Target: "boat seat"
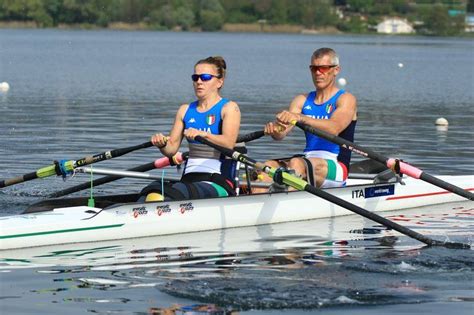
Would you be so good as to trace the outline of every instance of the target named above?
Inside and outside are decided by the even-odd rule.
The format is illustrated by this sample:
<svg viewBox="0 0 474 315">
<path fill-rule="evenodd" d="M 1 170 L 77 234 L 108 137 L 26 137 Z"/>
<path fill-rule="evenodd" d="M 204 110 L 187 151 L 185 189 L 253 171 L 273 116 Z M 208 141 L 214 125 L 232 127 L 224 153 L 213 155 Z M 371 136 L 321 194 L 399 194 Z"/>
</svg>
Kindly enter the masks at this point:
<svg viewBox="0 0 474 315">
<path fill-rule="evenodd" d="M 403 180 L 402 182 L 401 176 L 398 175 L 391 170 L 389 169 L 386 170 L 381 172 L 377 174 L 374 178 L 374 184 L 387 183 L 394 183 L 399 182 L 404 185 Z"/>
</svg>

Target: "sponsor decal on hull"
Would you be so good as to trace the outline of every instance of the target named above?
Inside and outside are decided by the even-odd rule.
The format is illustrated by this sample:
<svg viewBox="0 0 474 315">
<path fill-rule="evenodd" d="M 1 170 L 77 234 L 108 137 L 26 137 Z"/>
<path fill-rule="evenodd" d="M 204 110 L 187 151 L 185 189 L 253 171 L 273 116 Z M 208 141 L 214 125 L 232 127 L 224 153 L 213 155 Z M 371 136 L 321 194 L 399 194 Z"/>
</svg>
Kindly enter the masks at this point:
<svg viewBox="0 0 474 315">
<path fill-rule="evenodd" d="M 390 185 L 367 187 L 363 189 L 358 189 L 352 190 L 352 199 L 353 199 L 366 198 L 364 199 L 370 198 L 386 196 L 394 195 L 395 193 L 395 185 L 392 184 Z"/>
<path fill-rule="evenodd" d="M 168 205 L 157 206 L 156 208 L 156 212 L 158 216 L 160 216 L 164 214 L 172 212 L 171 211 L 171 209 L 169 205 L 167 204 Z"/>
<path fill-rule="evenodd" d="M 193 204 L 191 203 L 193 202 L 189 202 L 187 203 L 183 203 L 179 205 L 179 209 L 180 213 L 184 214 L 184 213 L 188 211 L 192 211 L 194 208 Z"/>
<path fill-rule="evenodd" d="M 140 216 L 147 215 L 148 211 L 145 206 L 140 206 L 142 207 L 137 207 L 132 209 L 132 213 L 134 218 L 136 218 Z"/>
</svg>

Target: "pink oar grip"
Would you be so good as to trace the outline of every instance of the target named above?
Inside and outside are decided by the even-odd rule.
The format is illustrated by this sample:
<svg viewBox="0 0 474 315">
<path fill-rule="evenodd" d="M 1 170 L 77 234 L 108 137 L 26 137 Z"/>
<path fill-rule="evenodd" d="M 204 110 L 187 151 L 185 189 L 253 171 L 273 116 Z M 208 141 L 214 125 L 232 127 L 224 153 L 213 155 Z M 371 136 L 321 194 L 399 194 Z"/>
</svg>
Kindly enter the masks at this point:
<svg viewBox="0 0 474 315">
<path fill-rule="evenodd" d="M 401 173 L 402 173 L 414 178 L 419 179 L 423 171 L 419 169 L 404 162 L 399 161 L 399 164 Z M 393 169 L 395 164 L 396 164 L 396 159 L 391 158 L 387 160 L 387 167 Z"/>
<path fill-rule="evenodd" d="M 170 165 L 170 158 L 166 157 L 163 157 L 156 160 L 155 159 L 154 165 L 157 169 L 165 167 Z M 184 160 L 181 152 L 177 152 L 172 158 L 173 161 L 175 165 L 181 164 Z"/>
<path fill-rule="evenodd" d="M 163 157 L 154 161 L 154 167 L 158 169 L 161 168 L 165 167 L 170 165 L 170 159 L 167 157 Z"/>
</svg>

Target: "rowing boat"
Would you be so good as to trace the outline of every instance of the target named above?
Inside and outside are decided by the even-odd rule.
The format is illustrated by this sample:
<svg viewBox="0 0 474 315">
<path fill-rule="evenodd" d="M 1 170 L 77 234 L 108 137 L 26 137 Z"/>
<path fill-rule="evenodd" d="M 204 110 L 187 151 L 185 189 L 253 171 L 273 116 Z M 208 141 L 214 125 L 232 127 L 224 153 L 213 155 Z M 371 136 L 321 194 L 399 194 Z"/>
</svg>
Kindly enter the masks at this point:
<svg viewBox="0 0 474 315">
<path fill-rule="evenodd" d="M 78 266 L 87 266 L 88 270 L 97 271 L 139 268 L 185 267 L 191 265 L 235 264 L 234 259 L 239 260 L 257 256 L 263 253 L 272 253 L 277 257 L 283 253 L 302 251 L 309 254 L 312 259 L 323 259 L 328 256 L 339 257 L 349 254 L 352 250 L 373 249 L 392 245 L 403 250 L 418 249 L 424 245 L 407 238 L 401 238 L 397 232 L 370 221 L 357 215 L 275 224 L 206 231 L 195 233 L 187 233 L 75 244 L 69 244 L 24 248 L 0 251 L 0 272 L 20 268 L 35 268 L 57 266 L 70 266 L 77 270 Z M 449 233 L 451 237 L 467 237 L 462 231 L 469 233 L 469 224 L 467 219 L 473 211 L 469 211 L 471 203 L 462 201 L 401 211 L 383 212 L 384 216 L 409 224 L 428 235 L 437 235 Z M 458 227 L 447 226 L 442 231 L 432 227 L 446 221 L 446 211 L 457 218 Z"/>
<path fill-rule="evenodd" d="M 260 225 L 334 217 L 353 213 L 332 203 L 304 191 L 286 191 L 280 192 L 207 199 L 140 203 L 134 202 L 139 197 L 134 194 L 106 196 L 96 198 L 96 207 L 87 206 L 87 198 L 75 198 L 55 199 L 42 202 L 23 214 L 5 217 L 0 217 L 0 250 L 52 245 L 134 238 Z M 411 178 L 403 178 L 404 184 L 397 182 L 384 182 L 375 184 L 373 179 L 349 179 L 347 187 L 324 189 L 329 193 L 372 212 L 377 212 L 406 209 L 451 202 L 462 201 L 462 197 L 425 182 Z M 474 174 L 466 176 L 437 176 L 441 180 L 446 181 L 473 192 Z"/>
</svg>

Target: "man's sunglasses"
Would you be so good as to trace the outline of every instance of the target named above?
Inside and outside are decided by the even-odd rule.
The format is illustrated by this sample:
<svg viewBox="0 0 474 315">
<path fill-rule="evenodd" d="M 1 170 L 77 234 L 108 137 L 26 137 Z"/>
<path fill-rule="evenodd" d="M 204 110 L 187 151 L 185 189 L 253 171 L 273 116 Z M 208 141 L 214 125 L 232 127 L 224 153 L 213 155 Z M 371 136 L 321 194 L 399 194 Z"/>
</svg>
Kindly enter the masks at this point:
<svg viewBox="0 0 474 315">
<path fill-rule="evenodd" d="M 192 80 L 192 81 L 197 82 L 199 78 L 200 78 L 202 82 L 209 81 L 214 77 L 219 78 L 221 77 L 210 74 L 194 74 L 191 76 Z"/>
<path fill-rule="evenodd" d="M 309 67 L 311 71 L 311 72 L 316 73 L 318 71 L 322 73 L 326 73 L 332 68 L 337 67 L 337 65 L 310 65 Z"/>
</svg>

